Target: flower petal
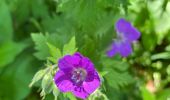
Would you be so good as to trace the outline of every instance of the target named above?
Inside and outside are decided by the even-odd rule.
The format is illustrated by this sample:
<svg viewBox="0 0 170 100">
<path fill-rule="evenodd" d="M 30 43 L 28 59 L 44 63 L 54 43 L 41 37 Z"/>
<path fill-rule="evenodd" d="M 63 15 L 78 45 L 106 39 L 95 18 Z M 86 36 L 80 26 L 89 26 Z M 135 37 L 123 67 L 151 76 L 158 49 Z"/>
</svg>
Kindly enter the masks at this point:
<svg viewBox="0 0 170 100">
<path fill-rule="evenodd" d="M 67 55 L 63 57 L 64 58 L 59 59 L 58 64 L 59 69 L 65 72 L 69 72 L 73 69 L 73 65 L 71 64 L 69 64 L 71 63 L 67 61 L 69 60 L 65 60 L 70 58 L 70 55 Z"/>
<path fill-rule="evenodd" d="M 121 55 L 121 56 L 126 57 L 130 54 L 132 53 L 132 49 L 130 43 L 127 41 L 118 41 L 120 42 L 114 41 L 112 45 L 111 51 L 110 49 L 107 53 L 107 54 L 110 58 L 111 57 L 118 53 L 122 54 Z"/>
<path fill-rule="evenodd" d="M 87 70 L 88 71 L 94 71 L 94 65 L 90 59 L 86 57 L 83 57 L 81 60 L 80 66 Z"/>
<path fill-rule="evenodd" d="M 133 27 L 131 23 L 122 18 L 120 19 L 116 22 L 116 23 L 115 27 L 117 32 L 117 34 L 123 34 L 124 35 L 124 39 L 125 38 L 130 42 L 136 40 L 140 37 L 140 32 L 134 27 Z"/>
<path fill-rule="evenodd" d="M 56 84 L 60 91 L 65 92 L 72 91 L 73 87 L 74 88 L 73 84 L 70 79 L 68 74 L 67 76 L 63 71 L 59 70 L 56 74 L 54 78 L 55 84 Z"/>
<path fill-rule="evenodd" d="M 119 45 L 119 54 L 120 52 L 121 56 L 126 57 L 132 53 L 132 49 L 130 43 L 128 42 L 121 42 Z"/>
<path fill-rule="evenodd" d="M 78 52 L 74 53 L 74 56 L 80 56 L 78 57 L 83 58 L 83 55 Z"/>
<path fill-rule="evenodd" d="M 67 60 L 70 61 L 72 65 L 77 66 L 79 64 L 82 57 L 81 58 L 81 54 L 77 53 L 75 53 L 75 54 L 71 56 L 72 57 Z"/>
<path fill-rule="evenodd" d="M 86 99 L 89 95 L 84 89 L 83 87 L 75 87 L 73 91 L 72 91 L 75 96 L 82 99 Z"/>
<path fill-rule="evenodd" d="M 92 81 L 85 81 L 83 84 L 83 86 L 86 92 L 88 92 L 90 94 L 94 92 L 100 85 L 100 79 L 96 71 L 96 75 L 95 73 L 94 77 Z"/>
<path fill-rule="evenodd" d="M 109 57 L 113 57 L 118 51 L 117 52 L 117 47 L 115 43 L 112 43 L 112 45 L 111 49 L 106 52 L 107 56 Z"/>
</svg>

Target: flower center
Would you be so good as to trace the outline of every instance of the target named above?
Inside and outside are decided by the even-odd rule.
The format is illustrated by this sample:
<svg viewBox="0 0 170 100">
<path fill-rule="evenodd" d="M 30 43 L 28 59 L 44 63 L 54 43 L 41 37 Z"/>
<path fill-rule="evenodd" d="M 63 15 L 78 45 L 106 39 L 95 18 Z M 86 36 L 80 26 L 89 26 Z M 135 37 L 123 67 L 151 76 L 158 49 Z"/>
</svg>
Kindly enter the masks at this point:
<svg viewBox="0 0 170 100">
<path fill-rule="evenodd" d="M 85 69 L 81 68 L 77 68 L 73 70 L 71 78 L 74 83 L 76 84 L 80 84 L 86 79 L 87 73 Z"/>
<path fill-rule="evenodd" d="M 125 36 L 121 33 L 117 32 L 117 38 L 113 40 L 118 43 L 126 42 L 126 40 Z"/>
<path fill-rule="evenodd" d="M 117 35 L 117 40 L 121 41 L 125 39 L 123 35 L 123 34 L 118 32 Z"/>
</svg>

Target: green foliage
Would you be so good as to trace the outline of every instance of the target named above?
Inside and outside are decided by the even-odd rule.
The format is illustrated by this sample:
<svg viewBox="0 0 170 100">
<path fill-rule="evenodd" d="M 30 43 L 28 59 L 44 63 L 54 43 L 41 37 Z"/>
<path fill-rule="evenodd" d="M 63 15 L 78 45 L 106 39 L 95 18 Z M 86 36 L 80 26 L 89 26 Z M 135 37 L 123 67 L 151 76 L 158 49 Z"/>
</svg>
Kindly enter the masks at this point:
<svg viewBox="0 0 170 100">
<path fill-rule="evenodd" d="M 133 82 L 134 82 L 134 80 L 131 75 L 127 72 L 128 66 L 128 64 L 124 62 L 118 61 L 111 59 L 106 58 L 102 60 L 103 62 L 103 70 L 107 72 L 105 73 L 107 73 L 104 77 L 108 83 L 108 85 L 115 89 L 119 89 L 121 87 L 129 84 Z"/>
<path fill-rule="evenodd" d="M 77 51 L 75 39 L 75 37 L 71 37 L 73 38 L 69 41 L 69 43 L 64 45 L 63 51 L 63 55 L 71 54 L 71 55 Z"/>
<path fill-rule="evenodd" d="M 35 43 L 36 47 L 34 48 L 38 51 L 35 53 L 35 56 L 39 59 L 43 60 L 46 59 L 47 56 L 49 56 L 48 50 L 48 46 L 46 45 L 48 36 L 48 34 L 44 36 L 43 34 L 33 34 L 31 35 L 33 40 Z"/>
<path fill-rule="evenodd" d="M 30 81 L 31 80 L 33 75 L 35 71 L 33 68 L 34 68 L 33 64 L 36 65 L 34 61 L 34 60 L 31 55 L 25 54 L 22 53 L 22 54 L 15 59 L 13 63 L 12 63 L 6 67 L 8 69 L 4 69 L 1 73 L 0 81 L 1 81 L 0 89 L 4 91 L 0 91 L 0 98 L 3 100 L 20 100 L 25 98 L 31 91 L 28 86 Z M 24 57 L 24 61 L 23 59 Z"/>
<path fill-rule="evenodd" d="M 165 100 L 170 98 L 170 94 L 168 93 L 170 93 L 170 89 L 168 87 L 167 89 L 160 91 L 162 92 L 157 93 L 157 100 Z"/>
<path fill-rule="evenodd" d="M 53 45 L 49 43 L 47 43 L 47 44 L 49 48 L 49 50 L 51 57 L 48 57 L 48 60 L 54 62 L 52 63 L 57 63 L 58 59 L 63 56 L 62 55 L 62 54 L 60 50 Z"/>
<path fill-rule="evenodd" d="M 145 87 L 141 87 L 141 89 L 143 100 L 156 100 L 155 95 L 149 92 Z"/>
<path fill-rule="evenodd" d="M 4 42 L 4 43 L 0 45 L 0 50 L 1 48 L 0 53 L 1 56 L 0 59 L 1 63 L 0 61 L 0 67 L 3 67 L 10 63 L 14 61 L 15 57 L 27 46 L 22 43 L 17 43 L 10 41 L 8 42 Z"/>
<path fill-rule="evenodd" d="M 37 50 L 40 50 L 44 47 L 42 46 L 41 45 L 42 41 L 45 42 L 47 42 L 46 45 L 47 46 L 49 50 L 44 52 L 50 53 L 48 54 L 52 55 L 46 58 L 47 60 L 46 68 L 38 71 L 34 76 L 32 80 L 32 81 L 29 86 L 31 87 L 36 83 L 41 80 L 42 81 L 41 83 L 41 87 L 42 89 L 40 94 L 43 100 L 44 98 L 45 100 L 45 96 L 50 93 L 53 92 L 53 94 L 55 98 L 55 100 L 57 100 L 59 95 L 59 91 L 56 86 L 53 80 L 54 75 L 57 69 L 58 69 L 57 67 L 58 59 L 62 57 L 63 55 L 72 54 L 76 52 L 77 48 L 76 49 L 76 44 L 75 37 L 72 37 L 68 43 L 64 45 L 63 49 L 63 53 L 61 53 L 60 49 L 49 43 L 47 41 L 44 37 L 42 34 L 32 34 L 32 37 L 34 41 L 37 46 Z M 76 100 L 76 99 L 72 94 L 68 93 L 63 95 L 65 96 L 63 97 L 68 98 L 70 98 L 72 100 Z M 43 54 L 42 51 L 37 51 L 39 52 Z M 55 64 L 53 65 L 51 64 L 50 61 L 53 63 Z M 36 37 L 40 35 L 43 37 Z M 45 39 L 46 41 L 44 41 Z"/>
<path fill-rule="evenodd" d="M 92 94 L 86 100 L 168 100 L 170 97 L 169 83 L 170 85 L 170 63 L 169 65 L 170 56 L 170 4 L 169 0 L 0 0 L 0 91 L 0 100 L 38 100 L 41 98 L 47 100 L 80 100 L 71 93 L 61 93 L 58 89 L 53 80 L 53 78 L 58 69 L 58 59 L 68 54 L 74 54 L 75 52 L 79 52 L 91 59 L 100 75 L 101 79 L 101 86 Z M 128 20 L 141 32 L 141 36 L 139 40 L 133 43 L 133 54 L 126 58 L 122 58 L 118 55 L 111 58 L 104 56 L 107 49 L 112 42 L 116 35 L 114 27 L 116 20 L 123 17 Z M 149 81 L 153 81 L 152 88 L 154 88 L 156 92 L 151 92 L 147 87 Z M 38 87 L 40 91 L 36 91 Z"/>
<path fill-rule="evenodd" d="M 7 5 L 4 1 L 5 0 L 1 0 L 0 3 L 0 10 L 1 8 L 0 15 L 0 28 L 1 26 L 0 31 L 0 42 L 6 41 L 12 39 L 13 34 L 12 21 L 11 22 L 12 19 L 10 15 L 10 13 L 9 9 Z"/>
</svg>

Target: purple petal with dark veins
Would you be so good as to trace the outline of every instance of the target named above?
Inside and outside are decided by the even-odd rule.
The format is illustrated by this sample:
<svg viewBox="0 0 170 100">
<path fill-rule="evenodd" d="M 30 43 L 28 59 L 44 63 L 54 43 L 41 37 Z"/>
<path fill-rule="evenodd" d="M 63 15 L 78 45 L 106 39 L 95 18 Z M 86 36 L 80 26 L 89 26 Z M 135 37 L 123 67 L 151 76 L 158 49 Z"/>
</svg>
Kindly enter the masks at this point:
<svg viewBox="0 0 170 100">
<path fill-rule="evenodd" d="M 71 90 L 74 88 L 73 84 L 70 79 L 69 75 L 65 74 L 64 72 L 59 70 L 56 74 L 54 78 L 55 83 L 60 91 L 65 92 L 73 91 Z"/>
</svg>

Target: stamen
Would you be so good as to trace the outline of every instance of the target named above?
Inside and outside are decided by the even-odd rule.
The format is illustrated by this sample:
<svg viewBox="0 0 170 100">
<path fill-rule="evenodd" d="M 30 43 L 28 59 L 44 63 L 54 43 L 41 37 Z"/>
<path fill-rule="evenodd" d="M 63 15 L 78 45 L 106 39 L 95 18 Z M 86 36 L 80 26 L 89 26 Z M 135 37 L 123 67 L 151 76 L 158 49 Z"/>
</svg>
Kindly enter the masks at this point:
<svg viewBox="0 0 170 100">
<path fill-rule="evenodd" d="M 79 84 L 83 82 L 85 80 L 87 73 L 85 69 L 81 68 L 77 68 L 73 70 L 71 80 L 72 78 L 72 80 L 75 84 Z"/>
</svg>

